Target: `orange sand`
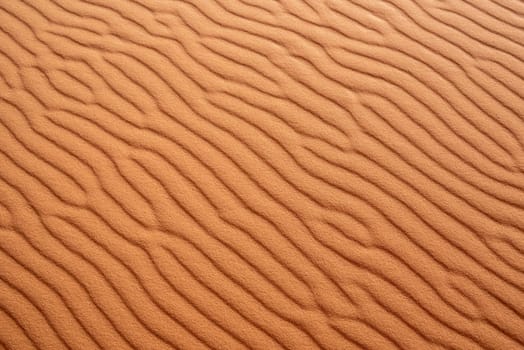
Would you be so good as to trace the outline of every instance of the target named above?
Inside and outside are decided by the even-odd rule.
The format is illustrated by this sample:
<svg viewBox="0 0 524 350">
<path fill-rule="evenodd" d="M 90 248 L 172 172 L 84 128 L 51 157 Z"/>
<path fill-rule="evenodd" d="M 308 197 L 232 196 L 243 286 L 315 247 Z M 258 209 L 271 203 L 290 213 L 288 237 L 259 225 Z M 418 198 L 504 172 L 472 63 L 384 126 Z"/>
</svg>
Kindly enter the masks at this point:
<svg viewBox="0 0 524 350">
<path fill-rule="evenodd" d="M 368 349 L 524 349 L 524 1 L 515 0 L 0 0 L 0 350 L 238 349 Z"/>
</svg>

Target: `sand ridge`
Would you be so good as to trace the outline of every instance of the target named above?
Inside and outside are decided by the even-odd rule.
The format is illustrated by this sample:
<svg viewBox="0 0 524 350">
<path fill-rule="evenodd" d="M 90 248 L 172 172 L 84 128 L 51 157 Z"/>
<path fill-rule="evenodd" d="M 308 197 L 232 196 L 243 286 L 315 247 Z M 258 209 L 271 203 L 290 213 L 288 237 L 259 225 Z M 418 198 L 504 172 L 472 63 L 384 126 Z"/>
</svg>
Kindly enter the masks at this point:
<svg viewBox="0 0 524 350">
<path fill-rule="evenodd" d="M 518 0 L 57 0 L 0 0 L 0 349 L 156 349 L 524 349 L 524 95 L 524 4 Z"/>
</svg>

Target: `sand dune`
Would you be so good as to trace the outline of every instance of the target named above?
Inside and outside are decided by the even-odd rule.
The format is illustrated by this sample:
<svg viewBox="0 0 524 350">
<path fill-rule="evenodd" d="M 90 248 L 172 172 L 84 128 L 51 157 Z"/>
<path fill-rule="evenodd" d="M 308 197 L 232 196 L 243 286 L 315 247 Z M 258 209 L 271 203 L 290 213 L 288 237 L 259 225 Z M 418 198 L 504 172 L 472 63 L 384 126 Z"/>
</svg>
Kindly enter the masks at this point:
<svg viewBox="0 0 524 350">
<path fill-rule="evenodd" d="M 413 349 L 524 349 L 524 2 L 515 0 L 0 0 L 0 349 L 112 349 Z"/>
</svg>

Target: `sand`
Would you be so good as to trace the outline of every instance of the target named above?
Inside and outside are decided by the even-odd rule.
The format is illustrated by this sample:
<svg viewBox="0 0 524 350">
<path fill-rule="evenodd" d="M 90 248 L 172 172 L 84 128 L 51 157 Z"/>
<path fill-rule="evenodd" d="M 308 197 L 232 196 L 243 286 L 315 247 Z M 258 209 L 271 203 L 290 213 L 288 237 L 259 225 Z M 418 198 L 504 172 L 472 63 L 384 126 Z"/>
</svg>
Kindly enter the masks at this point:
<svg viewBox="0 0 524 350">
<path fill-rule="evenodd" d="M 524 349 L 524 2 L 515 0 L 0 0 L 0 350 L 42 349 L 57 350 L 278 349 L 412 349 Z"/>
</svg>

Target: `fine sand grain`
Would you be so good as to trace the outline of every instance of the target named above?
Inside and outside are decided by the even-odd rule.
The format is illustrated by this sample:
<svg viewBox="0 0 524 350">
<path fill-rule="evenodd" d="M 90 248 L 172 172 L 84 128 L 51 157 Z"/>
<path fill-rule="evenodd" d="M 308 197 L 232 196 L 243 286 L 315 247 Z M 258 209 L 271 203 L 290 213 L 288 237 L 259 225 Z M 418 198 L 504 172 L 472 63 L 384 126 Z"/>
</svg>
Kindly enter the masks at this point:
<svg viewBox="0 0 524 350">
<path fill-rule="evenodd" d="M 513 0 L 0 0 L 0 350 L 132 350 L 254 349 L 323 350 L 524 349 L 524 1 Z"/>
</svg>

